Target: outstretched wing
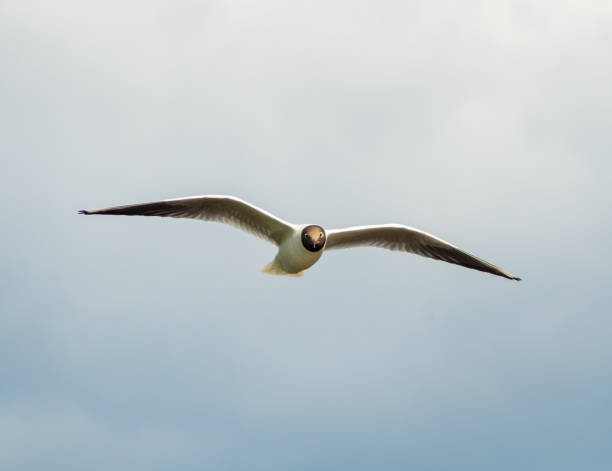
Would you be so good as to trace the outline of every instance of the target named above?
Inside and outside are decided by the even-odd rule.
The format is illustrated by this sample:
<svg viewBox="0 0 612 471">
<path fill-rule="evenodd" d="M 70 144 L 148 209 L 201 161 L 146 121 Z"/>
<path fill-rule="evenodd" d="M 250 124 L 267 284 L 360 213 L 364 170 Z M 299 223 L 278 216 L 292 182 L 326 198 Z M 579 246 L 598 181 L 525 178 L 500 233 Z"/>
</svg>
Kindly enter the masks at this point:
<svg viewBox="0 0 612 471">
<path fill-rule="evenodd" d="M 404 225 L 375 225 L 373 226 L 359 226 L 327 231 L 326 250 L 362 246 L 382 247 L 391 250 L 398 250 L 416 254 L 433 259 L 440 260 L 515 280 L 521 279 L 444 241 L 425 232 Z"/>
<path fill-rule="evenodd" d="M 146 203 L 112 207 L 89 211 L 84 209 L 78 212 L 82 214 L 125 215 L 153 216 L 198 219 L 209 221 L 214 221 L 229 224 L 253 234 L 277 245 L 294 230 L 292 224 L 282 220 L 263 210 L 240 199 L 231 196 L 215 195 L 203 195 Z"/>
</svg>

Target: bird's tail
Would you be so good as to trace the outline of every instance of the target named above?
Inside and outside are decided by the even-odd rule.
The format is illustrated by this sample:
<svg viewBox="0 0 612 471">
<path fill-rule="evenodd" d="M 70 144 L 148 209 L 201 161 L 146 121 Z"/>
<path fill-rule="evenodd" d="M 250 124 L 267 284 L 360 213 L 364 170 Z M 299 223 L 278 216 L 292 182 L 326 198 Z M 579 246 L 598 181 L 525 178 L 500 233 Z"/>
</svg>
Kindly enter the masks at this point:
<svg viewBox="0 0 612 471">
<path fill-rule="evenodd" d="M 305 270 L 299 271 L 301 272 L 293 273 L 287 272 L 275 258 L 275 259 L 263 267 L 262 267 L 261 271 L 268 274 L 289 276 L 300 277 L 305 274 Z"/>
</svg>

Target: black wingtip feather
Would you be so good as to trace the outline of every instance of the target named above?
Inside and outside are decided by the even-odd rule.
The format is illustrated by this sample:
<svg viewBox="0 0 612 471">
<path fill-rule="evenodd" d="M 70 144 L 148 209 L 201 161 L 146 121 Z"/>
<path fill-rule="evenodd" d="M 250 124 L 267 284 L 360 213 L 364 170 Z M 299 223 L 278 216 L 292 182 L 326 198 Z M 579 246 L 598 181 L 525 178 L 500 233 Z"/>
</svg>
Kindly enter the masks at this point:
<svg viewBox="0 0 612 471">
<path fill-rule="evenodd" d="M 85 210 L 80 210 L 79 209 L 78 214 L 83 214 L 87 215 L 92 214 L 89 211 Z"/>
</svg>

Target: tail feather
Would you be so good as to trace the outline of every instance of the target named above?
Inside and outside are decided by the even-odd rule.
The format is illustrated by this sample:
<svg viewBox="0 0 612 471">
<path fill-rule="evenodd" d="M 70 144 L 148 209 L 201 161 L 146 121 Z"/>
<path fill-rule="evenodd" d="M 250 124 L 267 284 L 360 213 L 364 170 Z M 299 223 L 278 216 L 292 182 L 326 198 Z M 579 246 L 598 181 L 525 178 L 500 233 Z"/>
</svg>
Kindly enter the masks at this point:
<svg viewBox="0 0 612 471">
<path fill-rule="evenodd" d="M 263 267 L 262 267 L 261 271 L 268 274 L 286 276 L 302 277 L 305 273 L 305 270 L 296 273 L 292 273 L 285 271 L 275 257 L 275 259 Z"/>
</svg>

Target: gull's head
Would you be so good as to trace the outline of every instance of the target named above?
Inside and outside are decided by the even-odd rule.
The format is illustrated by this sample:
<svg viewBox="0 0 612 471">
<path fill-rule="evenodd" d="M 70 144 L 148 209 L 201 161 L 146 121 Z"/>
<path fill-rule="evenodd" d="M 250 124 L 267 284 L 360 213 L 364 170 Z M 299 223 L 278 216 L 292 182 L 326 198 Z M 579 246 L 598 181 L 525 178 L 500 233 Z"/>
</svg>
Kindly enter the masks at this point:
<svg viewBox="0 0 612 471">
<path fill-rule="evenodd" d="M 323 228 L 317 225 L 309 225 L 304 227 L 301 234 L 301 240 L 303 245 L 308 251 L 312 252 L 316 252 L 320 250 L 324 247 L 326 239 L 325 232 Z"/>
</svg>

